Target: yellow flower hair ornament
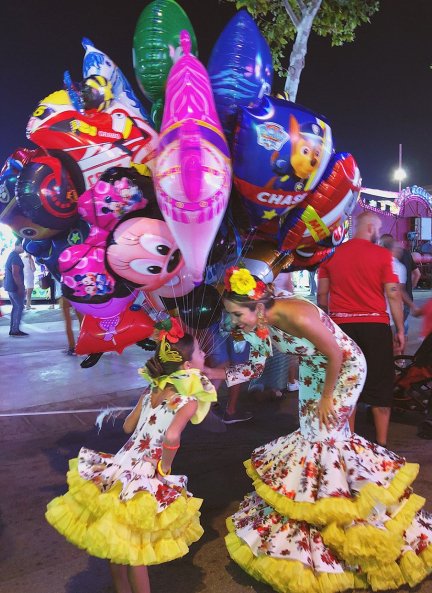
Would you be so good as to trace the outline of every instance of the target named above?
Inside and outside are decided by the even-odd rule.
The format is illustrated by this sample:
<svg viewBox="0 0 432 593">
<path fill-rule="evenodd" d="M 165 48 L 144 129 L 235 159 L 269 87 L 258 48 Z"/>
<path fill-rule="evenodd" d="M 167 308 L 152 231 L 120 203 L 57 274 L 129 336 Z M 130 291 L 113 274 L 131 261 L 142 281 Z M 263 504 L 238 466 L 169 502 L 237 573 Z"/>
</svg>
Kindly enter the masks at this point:
<svg viewBox="0 0 432 593">
<path fill-rule="evenodd" d="M 248 296 L 253 300 L 258 300 L 262 298 L 266 291 L 266 286 L 264 282 L 260 280 L 256 280 L 251 273 L 246 267 L 238 266 L 232 266 L 226 270 L 224 280 L 224 285 L 227 291 L 240 295 Z"/>
</svg>

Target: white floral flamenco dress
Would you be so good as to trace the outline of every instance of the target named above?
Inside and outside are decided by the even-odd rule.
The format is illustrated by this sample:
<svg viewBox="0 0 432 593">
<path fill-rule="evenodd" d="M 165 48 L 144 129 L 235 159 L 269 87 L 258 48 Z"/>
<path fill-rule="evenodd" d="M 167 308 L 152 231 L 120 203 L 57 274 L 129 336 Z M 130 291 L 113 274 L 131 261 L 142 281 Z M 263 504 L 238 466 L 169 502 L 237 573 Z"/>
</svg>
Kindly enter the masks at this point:
<svg viewBox="0 0 432 593">
<path fill-rule="evenodd" d="M 270 329 L 270 338 L 260 341 L 255 334 L 245 334 L 244 338 L 251 343 L 250 363 L 230 368 L 227 382 L 234 384 L 256 376 L 261 372 L 265 358 L 271 353 L 272 345 L 282 351 L 298 355 L 300 363 L 300 383 L 299 404 L 300 428 L 290 435 L 281 437 L 253 451 L 251 459 L 245 462 L 247 473 L 252 478 L 255 491 L 245 497 L 236 513 L 226 521 L 229 533 L 226 537 L 226 545 L 233 560 L 252 576 L 271 585 L 275 590 L 286 593 L 331 593 L 353 588 L 392 589 L 405 584 L 415 586 L 432 571 L 432 516 L 422 510 L 425 500 L 412 492 L 411 487 L 419 469 L 417 464 L 407 463 L 405 459 L 350 432 L 348 420 L 362 389 L 366 373 L 365 360 L 360 348 L 320 310 L 321 319 L 333 334 L 343 352 L 343 362 L 334 393 L 334 406 L 339 420 L 333 429 L 319 428 L 316 405 L 322 391 L 325 374 L 326 360 L 308 340 L 291 336 L 274 327 Z"/>
<path fill-rule="evenodd" d="M 72 543 L 92 555 L 119 564 L 132 565 L 151 565 L 169 561 L 187 554 L 190 544 L 198 540 L 203 532 L 199 519 L 202 500 L 194 497 L 187 490 L 187 477 L 182 475 L 171 475 L 163 477 L 156 473 L 155 466 L 162 455 L 162 445 L 166 431 L 178 410 L 192 400 L 198 400 L 198 411 L 191 421 L 198 424 L 205 416 L 212 401 L 216 400 L 216 392 L 209 380 L 196 369 L 179 371 L 157 381 L 161 389 L 168 383 L 174 386 L 176 392 L 153 409 L 150 396 L 150 387 L 145 391 L 139 420 L 136 429 L 124 446 L 115 455 L 96 452 L 85 448 L 81 449 L 77 458 L 70 460 L 67 478 L 69 488 L 66 494 L 56 498 L 48 504 L 46 515 L 48 522 Z M 141 369 L 141 374 L 150 382 L 150 377 Z"/>
</svg>

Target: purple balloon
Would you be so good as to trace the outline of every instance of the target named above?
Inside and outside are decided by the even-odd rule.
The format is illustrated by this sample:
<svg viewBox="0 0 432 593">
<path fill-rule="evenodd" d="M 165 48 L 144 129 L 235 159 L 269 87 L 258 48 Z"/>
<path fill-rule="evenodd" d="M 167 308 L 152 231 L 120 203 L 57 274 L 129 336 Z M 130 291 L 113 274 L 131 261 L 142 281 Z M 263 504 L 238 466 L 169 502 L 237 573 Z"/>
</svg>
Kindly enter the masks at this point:
<svg viewBox="0 0 432 593">
<path fill-rule="evenodd" d="M 125 297 L 115 297 L 104 303 L 85 303 L 71 302 L 71 303 L 75 310 L 84 315 L 90 315 L 95 318 L 108 318 L 119 314 L 126 308 L 128 304 L 134 301 L 139 291 L 134 291 Z"/>
</svg>

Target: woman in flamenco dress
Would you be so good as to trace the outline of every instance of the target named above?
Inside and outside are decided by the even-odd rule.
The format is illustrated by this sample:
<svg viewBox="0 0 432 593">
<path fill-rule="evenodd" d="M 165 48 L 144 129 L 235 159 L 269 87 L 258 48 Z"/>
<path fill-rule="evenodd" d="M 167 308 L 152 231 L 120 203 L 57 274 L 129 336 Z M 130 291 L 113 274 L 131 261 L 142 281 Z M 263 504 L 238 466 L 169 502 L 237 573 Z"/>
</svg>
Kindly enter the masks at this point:
<svg viewBox="0 0 432 593">
<path fill-rule="evenodd" d="M 397 588 L 405 584 L 414 587 L 432 571 L 432 515 L 422 510 L 425 500 L 413 492 L 411 486 L 420 468 L 396 454 L 350 431 L 348 420 L 354 410 L 366 376 L 366 363 L 361 350 L 326 314 L 312 303 L 296 298 L 274 298 L 271 288 L 240 266 L 226 270 L 224 304 L 234 326 L 250 344 L 250 361 L 227 369 L 227 384 L 235 384 L 261 375 L 267 355 L 271 355 L 273 347 L 299 357 L 300 369 L 299 414 L 300 426 L 298 430 L 255 449 L 245 465 L 255 490 L 244 498 L 237 512 L 227 520 L 228 532 L 226 543 L 231 558 L 253 577 L 284 593 L 330 593 L 357 588 L 369 588 L 375 591 Z"/>
<path fill-rule="evenodd" d="M 204 355 L 194 337 L 185 333 L 174 318 L 165 330 L 161 330 L 155 355 L 140 372 L 150 385 L 144 392 L 135 408 L 124 422 L 124 431 L 132 435 L 123 447 L 114 455 L 81 448 L 77 459 L 72 459 L 67 477 L 69 488 L 66 494 L 56 498 L 48 504 L 46 515 L 48 522 L 74 545 L 87 551 L 90 555 L 109 560 L 116 593 L 150 593 L 147 566 L 170 561 L 187 554 L 189 545 L 200 538 L 203 532 L 199 519 L 202 501 L 187 491 L 187 478 L 183 475 L 171 475 L 171 464 L 180 445 L 180 436 L 188 422 L 197 423 L 202 421 L 217 397 L 215 388 L 200 370 L 204 365 Z"/>
</svg>

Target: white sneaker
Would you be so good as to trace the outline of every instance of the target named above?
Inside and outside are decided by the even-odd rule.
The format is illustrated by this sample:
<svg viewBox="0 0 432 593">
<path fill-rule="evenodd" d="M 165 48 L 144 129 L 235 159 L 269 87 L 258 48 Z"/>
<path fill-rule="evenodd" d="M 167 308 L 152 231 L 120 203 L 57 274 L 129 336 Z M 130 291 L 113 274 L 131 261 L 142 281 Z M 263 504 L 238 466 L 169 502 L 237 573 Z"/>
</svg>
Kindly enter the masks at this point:
<svg viewBox="0 0 432 593">
<path fill-rule="evenodd" d="M 299 389 L 299 385 L 298 381 L 293 382 L 295 383 L 288 383 L 287 386 L 288 391 L 291 392 L 298 391 Z"/>
</svg>

